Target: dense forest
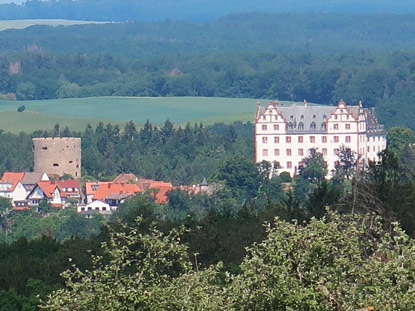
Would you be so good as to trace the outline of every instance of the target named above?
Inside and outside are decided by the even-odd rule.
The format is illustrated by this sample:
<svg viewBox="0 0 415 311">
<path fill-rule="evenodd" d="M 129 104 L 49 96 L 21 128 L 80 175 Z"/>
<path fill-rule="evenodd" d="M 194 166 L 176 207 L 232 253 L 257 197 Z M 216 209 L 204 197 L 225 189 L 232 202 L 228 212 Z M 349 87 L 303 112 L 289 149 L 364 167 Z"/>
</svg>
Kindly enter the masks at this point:
<svg viewBox="0 0 415 311">
<path fill-rule="evenodd" d="M 59 0 L 50 0 L 46 1 L 34 0 L 23 1 L 19 0 L 14 2 L 23 2 L 23 5 L 5 4 L 0 6 L 0 19 L 57 19 L 115 21 L 137 20 L 146 21 L 162 21 L 166 19 L 177 20 L 190 20 L 196 22 L 208 21 L 230 13 L 253 12 L 308 13 L 312 12 L 337 13 L 341 12 L 356 13 L 380 13 L 384 12 L 397 13 L 415 12 L 415 6 L 411 0 L 401 0 L 395 4 L 387 0 L 351 0 L 347 1 L 337 0 L 320 0 L 316 1 L 298 0 L 294 1 L 270 0 L 245 1 L 241 0 L 230 0 L 225 2 L 217 0 L 149 0 L 141 1 L 125 0 L 121 2 L 114 0 Z"/>
</svg>

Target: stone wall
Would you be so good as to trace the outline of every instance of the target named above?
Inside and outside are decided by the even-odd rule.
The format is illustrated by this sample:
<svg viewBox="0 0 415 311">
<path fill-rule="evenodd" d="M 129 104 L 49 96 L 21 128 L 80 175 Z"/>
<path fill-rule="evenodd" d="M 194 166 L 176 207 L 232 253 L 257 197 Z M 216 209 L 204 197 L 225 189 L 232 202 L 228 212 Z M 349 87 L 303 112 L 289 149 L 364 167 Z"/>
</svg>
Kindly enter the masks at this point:
<svg viewBox="0 0 415 311">
<path fill-rule="evenodd" d="M 67 138 L 53 138 L 50 137 L 46 138 L 34 138 L 33 141 L 34 163 L 34 172 L 45 172 L 49 175 L 61 176 L 68 173 L 78 180 L 81 176 L 81 138 L 75 138 L 71 137 Z"/>
</svg>

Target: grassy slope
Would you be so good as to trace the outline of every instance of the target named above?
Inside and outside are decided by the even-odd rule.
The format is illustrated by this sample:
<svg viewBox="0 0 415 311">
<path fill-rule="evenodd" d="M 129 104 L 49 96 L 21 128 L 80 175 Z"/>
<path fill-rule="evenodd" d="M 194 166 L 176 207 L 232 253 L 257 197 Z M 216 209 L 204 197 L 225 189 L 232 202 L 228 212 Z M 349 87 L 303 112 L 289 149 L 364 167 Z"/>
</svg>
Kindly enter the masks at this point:
<svg viewBox="0 0 415 311">
<path fill-rule="evenodd" d="M 144 123 L 147 119 L 154 124 L 163 124 L 165 120 L 169 119 L 176 124 L 184 124 L 188 122 L 201 122 L 205 124 L 212 124 L 216 122 L 223 122 L 228 123 L 240 120 L 244 122 L 253 121 L 257 103 L 257 99 L 216 98 L 194 97 L 160 97 L 156 98 L 140 97 L 95 97 L 91 98 L 84 98 L 36 101 L 0 101 L 0 128 L 8 131 L 17 132 L 21 130 L 29 132 L 35 130 L 50 129 L 58 122 L 62 127 L 67 126 L 72 130 L 83 130 L 87 123 L 96 124 L 101 120 L 105 122 L 122 123 L 131 120 L 139 124 Z M 15 112 L 20 105 L 25 105 L 26 109 L 22 114 Z M 267 100 L 262 99 L 262 105 L 266 104 Z"/>
<path fill-rule="evenodd" d="M 66 26 L 74 25 L 103 23 L 104 22 L 84 21 L 71 20 L 55 19 L 30 19 L 26 20 L 0 20 L 0 31 L 11 29 L 23 29 L 35 25 L 42 25 L 57 26 L 61 25 Z"/>
</svg>

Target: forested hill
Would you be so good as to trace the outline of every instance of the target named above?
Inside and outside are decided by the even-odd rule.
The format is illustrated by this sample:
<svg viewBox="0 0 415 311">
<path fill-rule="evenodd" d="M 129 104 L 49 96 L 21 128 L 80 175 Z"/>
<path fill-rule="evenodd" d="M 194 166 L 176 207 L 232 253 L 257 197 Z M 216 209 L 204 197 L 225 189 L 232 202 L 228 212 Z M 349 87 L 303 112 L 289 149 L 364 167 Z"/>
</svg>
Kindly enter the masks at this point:
<svg viewBox="0 0 415 311">
<path fill-rule="evenodd" d="M 229 15 L 214 21 L 201 24 L 181 21 L 147 22 L 132 22 L 53 27 L 49 26 L 33 26 L 23 30 L 8 30 L 0 32 L 0 51 L 20 51 L 33 48 L 58 52 L 105 53 L 132 58 L 149 58 L 156 55 L 175 54 L 205 54 L 223 52 L 259 51 L 264 52 L 325 54 L 359 52 L 363 50 L 390 51 L 415 49 L 415 14 L 396 15 L 392 14 L 361 15 L 345 14 L 281 14 L 248 13 Z"/>
<path fill-rule="evenodd" d="M 294 13 L 309 13 L 313 12 L 334 13 L 400 13 L 415 12 L 415 5 L 413 1 L 409 0 L 392 1 L 388 0 L 316 0 L 312 1 L 306 0 L 258 0 L 254 1 L 236 0 L 147 0 L 143 1 L 125 0 L 121 1 L 115 0 L 81 0 L 73 1 L 69 0 L 51 1 L 33 0 L 24 2 L 23 5 L 7 4 L 0 6 L 0 19 L 48 19 L 53 18 L 85 20 L 118 21 L 134 20 L 139 21 L 161 21 L 166 19 L 175 20 L 189 20 L 197 22 L 209 21 L 230 13 L 255 12 Z"/>
</svg>

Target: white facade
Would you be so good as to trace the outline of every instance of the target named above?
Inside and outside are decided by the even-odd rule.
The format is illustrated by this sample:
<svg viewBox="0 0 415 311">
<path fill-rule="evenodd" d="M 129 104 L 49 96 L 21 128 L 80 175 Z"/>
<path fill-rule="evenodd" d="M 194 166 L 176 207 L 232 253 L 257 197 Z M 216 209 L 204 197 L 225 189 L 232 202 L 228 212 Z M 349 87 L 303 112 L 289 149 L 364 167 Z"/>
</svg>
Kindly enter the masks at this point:
<svg viewBox="0 0 415 311">
<path fill-rule="evenodd" d="M 359 165 L 364 165 L 370 161 L 378 161 L 378 153 L 386 148 L 386 133 L 382 125 L 377 122 L 374 111 L 362 107 L 361 103 L 357 106 L 348 106 L 341 100 L 336 107 L 332 106 L 310 106 L 305 101 L 303 105 L 279 105 L 277 101 L 269 103 L 266 108 L 258 105 L 255 122 L 255 161 L 260 162 L 264 160 L 271 162 L 277 162 L 281 168 L 279 172 L 289 172 L 292 177 L 301 165 L 302 159 L 310 155 L 314 151 L 322 153 L 327 164 L 329 173 L 336 168 L 338 159 L 338 152 L 341 147 L 349 148 L 359 156 Z"/>
</svg>

